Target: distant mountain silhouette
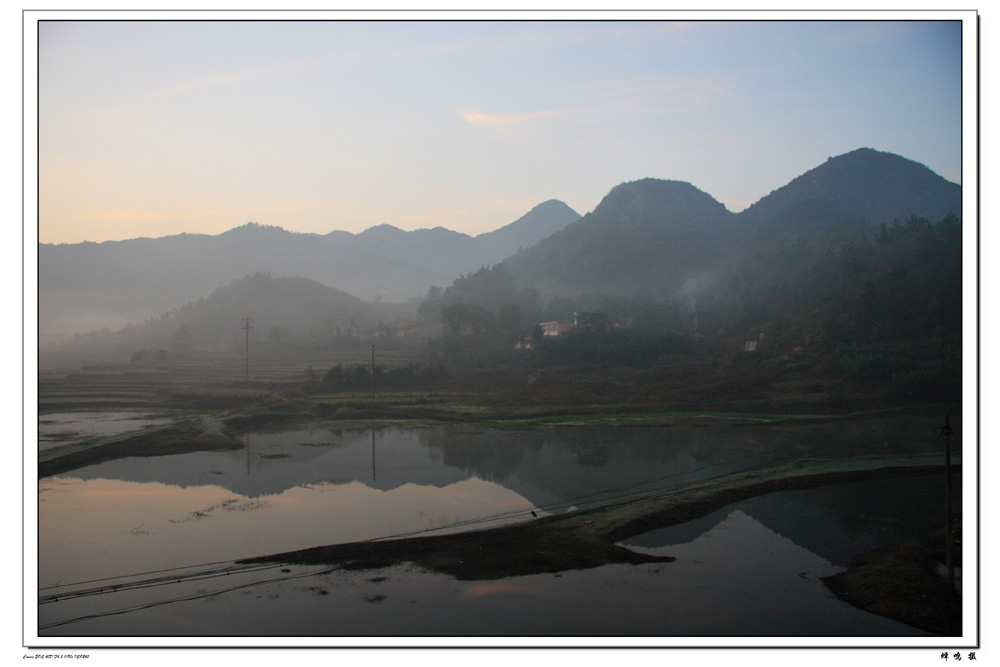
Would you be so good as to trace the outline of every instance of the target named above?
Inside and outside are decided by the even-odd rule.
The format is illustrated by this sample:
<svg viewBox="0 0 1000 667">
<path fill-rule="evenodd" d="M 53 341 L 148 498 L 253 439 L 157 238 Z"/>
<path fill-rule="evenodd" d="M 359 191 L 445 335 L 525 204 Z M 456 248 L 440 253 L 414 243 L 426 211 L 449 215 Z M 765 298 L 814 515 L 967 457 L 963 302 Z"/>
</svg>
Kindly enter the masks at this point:
<svg viewBox="0 0 1000 667">
<path fill-rule="evenodd" d="M 39 246 L 40 330 L 44 339 L 107 326 L 113 328 L 155 317 L 211 293 L 214 288 L 256 272 L 268 272 L 275 277 L 303 277 L 367 301 L 399 302 L 419 299 L 432 285 L 445 286 L 461 275 L 502 261 L 519 286 L 538 288 L 543 296 L 632 295 L 641 292 L 671 299 L 707 275 L 721 276 L 726 268 L 769 248 L 803 242 L 820 251 L 836 249 L 885 222 L 919 215 L 935 222 L 951 212 L 961 217 L 961 186 L 943 179 L 923 165 L 890 153 L 865 148 L 831 158 L 737 214 L 690 183 L 650 178 L 616 185 L 593 211 L 582 217 L 560 201 L 546 201 L 504 228 L 474 237 L 438 227 L 408 232 L 383 224 L 360 233 L 298 234 L 252 222 L 216 236 L 193 234 L 115 242 Z"/>
<path fill-rule="evenodd" d="M 192 234 L 99 243 L 39 244 L 39 290 L 40 328 L 44 338 L 107 327 L 113 329 L 154 316 L 206 295 L 217 286 L 259 271 L 278 276 L 302 276 L 370 301 L 401 302 L 424 295 L 430 286 L 447 284 L 456 276 L 496 262 L 580 217 L 562 202 L 549 201 L 538 206 L 518 220 L 494 232 L 474 237 L 441 228 L 406 232 L 384 224 L 357 234 L 339 231 L 325 235 L 293 233 L 277 227 L 249 223 L 216 236 Z"/>
<path fill-rule="evenodd" d="M 178 327 L 188 326 L 195 346 L 207 347 L 223 338 L 218 332 L 232 332 L 235 324 L 252 314 L 257 338 L 268 339 L 273 325 L 289 327 L 288 335 L 303 336 L 337 328 L 347 329 L 353 324 L 367 324 L 373 309 L 356 297 L 305 278 L 295 277 L 274 277 L 260 272 L 219 287 L 206 298 L 186 304 L 170 313 L 165 326 L 155 322 L 155 328 L 165 329 L 173 334 Z"/>
<path fill-rule="evenodd" d="M 496 263 L 506 258 L 522 247 L 526 248 L 532 246 L 578 220 L 582 216 L 559 200 L 549 200 L 538 205 L 516 221 L 494 231 L 482 234 L 474 238 L 475 244 L 484 257 L 490 257 L 489 263 Z"/>
<path fill-rule="evenodd" d="M 914 215 L 937 221 L 950 213 L 961 216 L 961 186 L 946 180 L 923 165 L 891 153 L 862 148 L 840 156 L 830 158 L 823 164 L 807 172 L 766 196 L 738 215 L 746 223 L 766 223 L 791 207 L 814 203 L 839 209 L 846 216 L 858 218 L 876 224 Z"/>
<path fill-rule="evenodd" d="M 353 339 L 360 329 L 374 329 L 378 320 L 396 317 L 399 306 L 366 303 L 351 295 L 302 277 L 274 277 L 266 273 L 256 273 L 220 286 L 208 295 L 144 320 L 104 334 L 73 337 L 60 347 L 39 350 L 43 365 L 63 367 L 85 362 L 96 363 L 127 360 L 131 353 L 146 350 L 185 353 L 192 350 L 240 352 L 244 350 L 248 334 L 256 349 L 268 344 L 279 345 L 291 339 L 313 339 L 325 342 Z M 251 331 L 245 331 L 246 318 L 251 318 Z"/>
<path fill-rule="evenodd" d="M 735 216 L 708 194 L 685 182 L 646 179 L 618 185 L 604 198 L 595 210 L 529 249 L 515 255 L 505 262 L 519 282 L 537 287 L 547 294 L 572 295 L 595 292 L 632 294 L 636 291 L 675 283 L 691 272 L 712 264 L 721 257 L 729 246 L 735 226 Z"/>
<path fill-rule="evenodd" d="M 577 296 L 593 294 L 632 295 L 640 291 L 673 297 L 701 275 L 712 274 L 760 249 L 801 241 L 832 249 L 861 233 L 868 233 L 879 223 L 916 216 L 936 221 L 951 213 L 961 216 L 961 186 L 943 179 L 925 166 L 896 155 L 865 148 L 831 159 L 769 194 L 744 211 L 734 215 L 713 198 L 688 183 L 650 179 L 621 184 L 610 191 L 594 211 L 531 248 L 508 259 L 505 263 L 520 284 L 536 286 L 547 296 Z"/>
</svg>

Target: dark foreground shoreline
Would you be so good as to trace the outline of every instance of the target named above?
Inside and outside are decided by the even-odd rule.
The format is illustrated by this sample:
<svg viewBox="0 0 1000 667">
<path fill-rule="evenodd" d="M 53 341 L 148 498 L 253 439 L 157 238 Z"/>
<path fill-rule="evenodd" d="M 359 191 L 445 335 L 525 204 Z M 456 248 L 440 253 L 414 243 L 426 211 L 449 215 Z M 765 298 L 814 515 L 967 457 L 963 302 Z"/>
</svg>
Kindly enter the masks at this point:
<svg viewBox="0 0 1000 667">
<path fill-rule="evenodd" d="M 546 516 L 524 523 L 461 533 L 332 545 L 246 559 L 239 563 L 327 564 L 350 569 L 372 569 L 407 562 L 463 580 L 482 580 L 590 568 L 609 564 L 668 563 L 675 559 L 640 554 L 617 544 L 624 539 L 658 528 L 683 523 L 739 501 L 766 493 L 909 475 L 944 474 L 940 456 L 908 456 L 899 454 L 830 460 L 806 460 L 633 495 L 590 505 L 565 514 Z M 117 458 L 242 449 L 241 432 L 309 423 L 334 423 L 343 428 L 462 423 L 484 428 L 523 429 L 582 426 L 597 423 L 631 427 L 691 425 L 749 425 L 788 420 L 844 420 L 914 410 L 903 408 L 835 415 L 798 415 L 710 412 L 658 412 L 654 406 L 579 405 L 570 412 L 563 406 L 484 406 L 448 401 L 432 404 L 411 400 L 385 401 L 380 404 L 301 398 L 219 410 L 179 412 L 168 424 L 92 441 L 58 446 L 39 453 L 39 479 Z M 933 570 L 943 559 L 943 539 L 924 545 L 913 545 L 861 554 L 848 570 L 824 582 L 838 597 L 855 606 L 937 634 L 961 636 L 961 596 Z M 916 409 L 925 414 L 942 414 L 936 405 Z M 954 457 L 953 467 L 960 472 L 960 457 Z M 159 408 L 176 409 L 181 406 L 160 404 Z"/>
<path fill-rule="evenodd" d="M 240 560 L 241 564 L 278 563 L 304 565 L 324 565 L 359 570 L 378 569 L 406 562 L 462 580 L 486 580 L 597 567 L 610 564 L 669 563 L 676 559 L 639 554 L 616 543 L 635 535 L 698 518 L 733 503 L 762 494 L 858 481 L 940 473 L 942 467 L 926 457 L 873 457 L 869 459 L 795 463 L 764 470 L 751 471 L 605 501 L 564 514 L 543 517 L 524 523 L 462 533 L 360 542 L 319 547 Z M 961 636 L 961 596 L 934 572 L 940 545 L 935 543 L 878 550 L 860 555 L 848 570 L 824 582 L 841 599 L 860 608 L 927 631 L 948 636 Z"/>
</svg>

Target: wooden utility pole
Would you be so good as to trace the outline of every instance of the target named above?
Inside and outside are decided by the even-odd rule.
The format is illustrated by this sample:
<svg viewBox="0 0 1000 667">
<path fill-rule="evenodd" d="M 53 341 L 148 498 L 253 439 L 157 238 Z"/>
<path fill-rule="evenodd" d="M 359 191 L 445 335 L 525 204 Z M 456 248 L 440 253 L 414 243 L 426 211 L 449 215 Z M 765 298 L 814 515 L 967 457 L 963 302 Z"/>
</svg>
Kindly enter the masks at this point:
<svg viewBox="0 0 1000 667">
<path fill-rule="evenodd" d="M 371 369 L 371 397 L 374 402 L 375 396 L 375 344 L 372 344 Z"/>
<path fill-rule="evenodd" d="M 251 329 L 253 329 L 250 323 L 250 317 L 245 318 L 246 322 L 244 328 L 246 332 L 246 376 L 249 377 L 249 334 Z"/>
<path fill-rule="evenodd" d="M 950 441 L 952 432 L 948 415 L 945 415 L 945 426 L 941 429 L 941 433 L 945 438 L 945 485 L 946 501 L 945 506 L 946 510 L 945 535 L 946 567 L 949 584 L 954 588 L 955 583 L 952 528 L 951 477 L 950 448 Z"/>
</svg>

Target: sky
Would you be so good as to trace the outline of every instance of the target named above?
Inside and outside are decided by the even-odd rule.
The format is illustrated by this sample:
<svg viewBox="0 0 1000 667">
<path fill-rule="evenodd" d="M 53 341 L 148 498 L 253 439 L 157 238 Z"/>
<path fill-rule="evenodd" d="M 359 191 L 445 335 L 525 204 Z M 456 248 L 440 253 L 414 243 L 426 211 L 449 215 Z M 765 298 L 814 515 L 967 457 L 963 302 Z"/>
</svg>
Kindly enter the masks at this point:
<svg viewBox="0 0 1000 667">
<path fill-rule="evenodd" d="M 382 223 L 408 230 L 441 226 L 475 236 L 509 224 L 545 200 L 558 199 L 585 215 L 617 184 L 648 177 L 688 181 L 737 212 L 829 158 L 864 146 L 900 154 L 959 184 L 962 176 L 962 25 L 954 21 L 612 21 L 182 21 L 43 20 L 38 27 L 38 241 L 45 243 L 74 243 L 193 233 L 217 234 L 250 221 L 298 232 L 360 231 Z"/>
</svg>

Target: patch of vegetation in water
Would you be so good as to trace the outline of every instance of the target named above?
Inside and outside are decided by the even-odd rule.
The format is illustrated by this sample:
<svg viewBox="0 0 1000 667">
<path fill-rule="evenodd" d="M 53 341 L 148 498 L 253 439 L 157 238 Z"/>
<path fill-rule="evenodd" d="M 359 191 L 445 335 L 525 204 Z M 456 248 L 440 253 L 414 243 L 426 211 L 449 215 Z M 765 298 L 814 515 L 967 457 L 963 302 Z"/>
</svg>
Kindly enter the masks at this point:
<svg viewBox="0 0 1000 667">
<path fill-rule="evenodd" d="M 842 600 L 867 611 L 903 622 L 915 627 L 944 636 L 960 636 L 962 632 L 962 607 L 960 593 L 934 570 L 936 563 L 935 555 L 922 545 L 908 544 L 892 548 L 877 549 L 857 555 L 845 571 L 824 579 L 826 586 Z"/>
<path fill-rule="evenodd" d="M 502 419 L 481 421 L 474 423 L 475 427 L 486 429 L 501 430 L 532 430 L 543 427 L 552 426 L 580 424 L 614 420 L 617 416 L 607 415 L 555 415 L 555 416 L 515 419 Z"/>
</svg>

